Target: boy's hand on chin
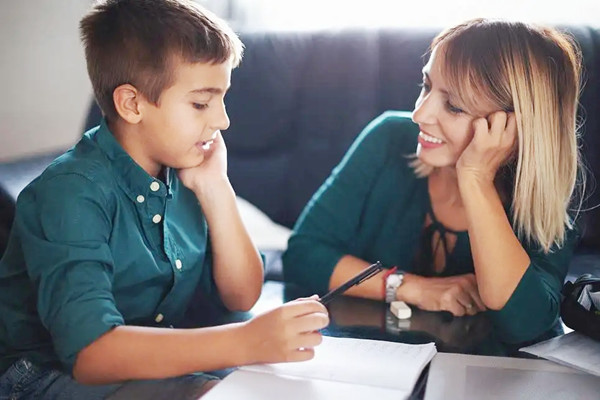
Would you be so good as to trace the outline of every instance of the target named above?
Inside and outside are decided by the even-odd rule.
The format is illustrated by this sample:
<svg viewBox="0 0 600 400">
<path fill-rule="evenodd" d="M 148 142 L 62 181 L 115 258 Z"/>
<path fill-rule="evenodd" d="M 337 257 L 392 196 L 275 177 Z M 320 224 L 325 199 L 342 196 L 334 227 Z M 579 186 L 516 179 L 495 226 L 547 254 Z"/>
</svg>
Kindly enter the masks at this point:
<svg viewBox="0 0 600 400">
<path fill-rule="evenodd" d="M 204 158 L 200 164 L 194 167 L 178 169 L 178 175 L 183 184 L 192 191 L 196 192 L 212 188 L 221 183 L 228 182 L 227 173 L 227 150 L 224 141 L 219 131 L 209 148 L 204 150 Z"/>
</svg>

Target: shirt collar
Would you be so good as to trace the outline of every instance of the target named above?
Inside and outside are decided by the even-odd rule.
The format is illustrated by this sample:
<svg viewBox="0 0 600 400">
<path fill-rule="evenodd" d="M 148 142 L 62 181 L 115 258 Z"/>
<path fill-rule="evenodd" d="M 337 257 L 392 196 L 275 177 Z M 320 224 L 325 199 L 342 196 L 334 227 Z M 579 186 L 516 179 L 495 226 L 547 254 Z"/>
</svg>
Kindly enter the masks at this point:
<svg viewBox="0 0 600 400">
<path fill-rule="evenodd" d="M 142 202 L 150 196 L 165 197 L 170 194 L 170 187 L 166 185 L 161 180 L 150 175 L 140 166 L 139 166 L 123 148 L 116 139 L 110 130 L 104 117 L 101 123 L 96 129 L 86 133 L 91 140 L 95 141 L 111 163 L 114 175 L 125 192 L 133 201 Z M 172 180 L 172 172 L 169 168 L 166 172 L 167 184 Z"/>
</svg>

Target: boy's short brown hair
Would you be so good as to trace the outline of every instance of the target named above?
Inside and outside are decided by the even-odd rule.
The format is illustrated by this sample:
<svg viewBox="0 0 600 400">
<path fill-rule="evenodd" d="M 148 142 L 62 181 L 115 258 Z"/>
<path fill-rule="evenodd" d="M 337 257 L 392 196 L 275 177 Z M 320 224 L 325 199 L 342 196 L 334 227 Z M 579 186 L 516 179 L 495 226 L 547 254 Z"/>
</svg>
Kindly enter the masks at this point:
<svg viewBox="0 0 600 400">
<path fill-rule="evenodd" d="M 98 104 L 109 121 L 119 118 L 113 103 L 113 92 L 118 86 L 128 83 L 134 86 L 150 101 L 157 104 L 163 90 L 173 84 L 173 71 L 175 62 L 180 61 L 192 63 L 199 62 L 213 63 L 217 64 L 232 60 L 232 67 L 238 66 L 242 56 L 243 46 L 239 38 L 223 20 L 189 0 L 100 0 L 95 6 L 80 22 L 80 31 L 85 50 L 88 72 Z"/>
</svg>

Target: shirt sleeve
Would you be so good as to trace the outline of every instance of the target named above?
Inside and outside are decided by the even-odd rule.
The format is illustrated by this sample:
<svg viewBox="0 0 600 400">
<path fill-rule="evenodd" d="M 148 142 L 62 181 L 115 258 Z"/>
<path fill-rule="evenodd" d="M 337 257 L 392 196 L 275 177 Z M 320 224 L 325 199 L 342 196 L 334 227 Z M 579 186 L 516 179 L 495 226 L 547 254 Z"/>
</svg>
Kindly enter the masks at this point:
<svg viewBox="0 0 600 400">
<path fill-rule="evenodd" d="M 569 230 L 564 245 L 560 248 L 554 248 L 547 254 L 540 250 L 535 250 L 525 247 L 530 257 L 531 262 L 516 288 L 506 304 L 502 309 L 496 311 L 490 310 L 488 314 L 501 339 L 509 343 L 517 343 L 534 340 L 552 328 L 558 320 L 560 312 L 561 290 L 578 237 L 576 230 Z"/>
<path fill-rule="evenodd" d="M 216 307 L 219 312 L 227 312 L 228 310 L 224 304 L 214 277 L 213 266 L 214 268 L 213 260 L 212 245 L 209 234 L 207 241 L 207 250 L 204 262 L 204 271 L 200 286 L 201 291 L 206 295 L 212 306 Z"/>
<path fill-rule="evenodd" d="M 363 210 L 369 198 L 370 191 L 381 171 L 385 166 L 389 150 L 388 130 L 398 128 L 397 124 L 388 124 L 389 115 L 385 113 L 373 121 L 362 131 L 333 172 L 313 196 L 299 217 L 288 243 L 288 247 L 282 258 L 285 281 L 292 282 L 317 293 L 325 293 L 328 289 L 330 277 L 339 260 L 346 254 L 352 254 L 352 243 L 360 227 Z M 394 157 L 402 157 L 402 149 L 395 149 Z"/>
<path fill-rule="evenodd" d="M 111 236 L 111 217 L 107 210 L 107 200 L 98 184 L 78 174 L 62 174 L 39 182 L 33 192 L 26 194 L 21 208 L 28 212 L 17 213 L 15 224 L 21 238 L 28 274 L 37 293 L 37 310 L 42 323 L 50 333 L 56 354 L 68 371 L 72 371 L 78 352 L 113 327 L 124 324 L 124 319 L 117 309 L 112 292 L 113 260 L 108 244 Z"/>
</svg>

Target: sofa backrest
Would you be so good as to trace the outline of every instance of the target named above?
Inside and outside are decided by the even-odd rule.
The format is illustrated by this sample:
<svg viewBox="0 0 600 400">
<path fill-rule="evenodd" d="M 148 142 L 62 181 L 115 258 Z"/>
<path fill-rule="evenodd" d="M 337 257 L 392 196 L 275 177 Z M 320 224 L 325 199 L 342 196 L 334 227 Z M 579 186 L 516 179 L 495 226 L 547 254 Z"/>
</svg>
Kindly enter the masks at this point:
<svg viewBox="0 0 600 400">
<path fill-rule="evenodd" d="M 386 110 L 412 110 L 419 91 L 424 55 L 437 29 L 367 29 L 361 30 L 299 32 L 292 33 L 272 32 L 255 32 L 241 35 L 246 47 L 244 59 L 232 77 L 232 87 L 225 101 L 232 125 L 225 134 L 229 160 L 229 174 L 237 194 L 255 204 L 277 222 L 291 227 L 307 202 L 341 158 L 361 129 L 372 119 Z M 583 128 L 583 152 L 591 171 L 600 179 L 600 31 L 585 27 L 565 27 L 582 46 L 586 75 L 586 85 L 581 98 L 581 114 L 585 121 Z M 600 208 L 584 213 L 586 225 L 582 243 L 600 248 Z M 596 190 L 588 201 L 588 206 L 600 203 L 600 190 Z M 88 126 L 96 125 L 99 115 L 95 109 L 88 122 Z"/>
</svg>

